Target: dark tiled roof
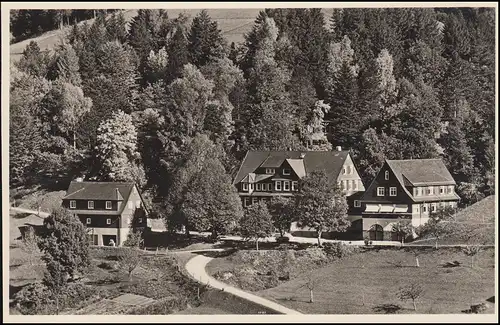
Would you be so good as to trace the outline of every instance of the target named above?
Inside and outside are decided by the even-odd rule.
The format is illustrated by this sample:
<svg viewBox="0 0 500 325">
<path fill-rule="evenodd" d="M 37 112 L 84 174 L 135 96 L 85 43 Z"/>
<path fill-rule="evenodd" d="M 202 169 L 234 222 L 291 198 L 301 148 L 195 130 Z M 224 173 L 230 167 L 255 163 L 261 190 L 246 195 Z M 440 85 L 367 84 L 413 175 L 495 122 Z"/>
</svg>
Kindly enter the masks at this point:
<svg viewBox="0 0 500 325">
<path fill-rule="evenodd" d="M 83 182 L 72 181 L 68 189 L 66 196 L 62 199 L 85 200 L 123 200 L 128 198 L 135 184 L 130 182 Z"/>
<path fill-rule="evenodd" d="M 305 153 L 303 160 L 306 174 L 318 170 L 323 170 L 331 177 L 336 179 L 340 173 L 343 165 L 350 151 L 264 151 L 248 151 L 234 180 L 234 184 L 241 182 L 247 174 L 254 172 L 259 167 L 266 167 L 268 163 L 274 165 L 268 167 L 279 167 L 285 159 L 300 159 L 301 154 Z M 277 162 L 281 162 L 280 164 L 276 166 Z"/>
<path fill-rule="evenodd" d="M 407 185 L 419 186 L 426 185 L 455 185 L 456 183 L 441 159 L 414 159 L 410 160 L 385 160 L 388 164 L 402 184 Z"/>
</svg>

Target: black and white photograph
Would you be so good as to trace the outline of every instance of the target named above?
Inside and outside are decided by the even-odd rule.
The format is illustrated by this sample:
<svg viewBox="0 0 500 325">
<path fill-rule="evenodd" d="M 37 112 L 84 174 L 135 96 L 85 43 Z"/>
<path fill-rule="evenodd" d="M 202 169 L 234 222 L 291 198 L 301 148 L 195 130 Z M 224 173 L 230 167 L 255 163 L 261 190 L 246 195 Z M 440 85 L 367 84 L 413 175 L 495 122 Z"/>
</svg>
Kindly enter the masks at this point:
<svg viewBox="0 0 500 325">
<path fill-rule="evenodd" d="M 498 321 L 496 252 L 497 240 L 497 71 L 498 3 L 468 3 L 285 3 L 137 3 L 2 3 L 2 171 L 4 316 L 16 322 L 29 320 L 28 315 L 71 323 L 93 315 L 92 321 L 116 319 L 143 322 L 150 316 L 164 316 L 161 321 L 194 319 L 215 322 L 230 316 L 234 324 L 279 315 L 291 322 L 323 319 L 326 323 L 352 319 L 378 322 Z"/>
</svg>

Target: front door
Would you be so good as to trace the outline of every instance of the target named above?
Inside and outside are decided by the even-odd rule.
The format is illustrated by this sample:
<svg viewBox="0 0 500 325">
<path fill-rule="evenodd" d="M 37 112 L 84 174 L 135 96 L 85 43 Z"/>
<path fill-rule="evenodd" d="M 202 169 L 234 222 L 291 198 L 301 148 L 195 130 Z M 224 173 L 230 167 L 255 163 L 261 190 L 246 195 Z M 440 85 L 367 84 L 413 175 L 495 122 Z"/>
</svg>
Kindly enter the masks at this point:
<svg viewBox="0 0 500 325">
<path fill-rule="evenodd" d="M 377 241 L 382 241 L 383 239 L 383 227 L 377 224 L 374 224 L 370 229 L 369 234 L 370 240 Z"/>
</svg>

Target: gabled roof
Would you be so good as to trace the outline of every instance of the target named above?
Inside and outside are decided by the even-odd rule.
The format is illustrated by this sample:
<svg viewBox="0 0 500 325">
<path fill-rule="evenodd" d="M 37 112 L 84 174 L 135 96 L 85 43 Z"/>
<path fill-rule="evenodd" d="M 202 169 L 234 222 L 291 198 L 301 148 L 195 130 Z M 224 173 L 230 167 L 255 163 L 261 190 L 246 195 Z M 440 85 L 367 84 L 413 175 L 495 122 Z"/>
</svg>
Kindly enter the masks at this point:
<svg viewBox="0 0 500 325">
<path fill-rule="evenodd" d="M 299 178 L 304 178 L 302 177 L 306 176 L 305 168 L 303 159 L 286 159 L 286 160 L 291 167 Z"/>
<path fill-rule="evenodd" d="M 387 164 L 392 170 L 400 182 L 405 186 L 420 186 L 443 185 L 454 185 L 456 184 L 452 176 L 441 159 L 414 159 L 410 160 L 386 160 Z"/>
<path fill-rule="evenodd" d="M 235 184 L 241 182 L 249 173 L 253 173 L 257 168 L 262 167 L 275 168 L 280 166 L 286 160 L 292 160 L 291 166 L 298 175 L 309 173 L 318 170 L 323 170 L 331 177 L 336 179 L 340 173 L 343 165 L 350 151 L 248 151 L 233 182 Z M 300 165 L 295 160 L 301 160 L 303 165 L 303 171 Z M 306 154 L 302 159 L 301 156 L 302 153 Z"/>
<path fill-rule="evenodd" d="M 81 181 L 83 182 L 75 181 L 71 182 L 66 195 L 63 199 L 82 200 L 110 200 L 121 201 L 128 198 L 135 184 L 131 182 L 89 182 Z"/>
</svg>

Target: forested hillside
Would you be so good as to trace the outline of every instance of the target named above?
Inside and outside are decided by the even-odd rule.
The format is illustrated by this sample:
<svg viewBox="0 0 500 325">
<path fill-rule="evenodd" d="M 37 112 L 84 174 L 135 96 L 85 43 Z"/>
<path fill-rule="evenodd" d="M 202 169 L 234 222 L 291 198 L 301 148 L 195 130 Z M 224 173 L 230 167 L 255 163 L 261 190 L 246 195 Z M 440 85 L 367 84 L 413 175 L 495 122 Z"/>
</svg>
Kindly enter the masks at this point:
<svg viewBox="0 0 500 325">
<path fill-rule="evenodd" d="M 34 41 L 28 45 L 19 61 L 11 69 L 10 100 L 10 186 L 59 182 L 63 188 L 72 178 L 83 175 L 88 179 L 123 181 L 134 180 L 158 202 L 158 211 L 183 219 L 199 200 L 218 194 L 217 201 L 230 211 L 240 209 L 231 205 L 235 194 L 231 178 L 246 150 L 331 150 L 333 145 L 351 149 L 367 185 L 386 159 L 408 159 L 442 157 L 458 183 L 458 192 L 467 203 L 494 192 L 495 80 L 495 12 L 493 8 L 432 9 L 414 8 L 336 9 L 329 18 L 319 9 L 269 9 L 261 12 L 242 44 L 228 44 L 216 22 L 204 10 L 188 23 L 184 14 L 171 19 L 166 10 L 139 10 L 127 29 L 123 12 L 118 12 L 106 19 L 100 14 L 93 23 L 73 27 L 53 55 L 42 52 Z M 324 134 L 320 126 L 326 121 L 331 132 Z M 206 191 L 201 197 L 195 190 Z"/>
</svg>

